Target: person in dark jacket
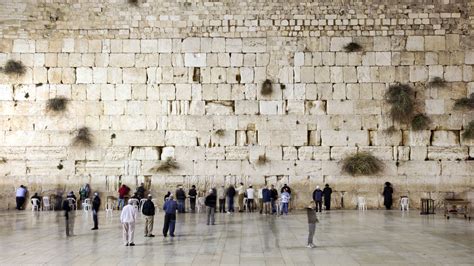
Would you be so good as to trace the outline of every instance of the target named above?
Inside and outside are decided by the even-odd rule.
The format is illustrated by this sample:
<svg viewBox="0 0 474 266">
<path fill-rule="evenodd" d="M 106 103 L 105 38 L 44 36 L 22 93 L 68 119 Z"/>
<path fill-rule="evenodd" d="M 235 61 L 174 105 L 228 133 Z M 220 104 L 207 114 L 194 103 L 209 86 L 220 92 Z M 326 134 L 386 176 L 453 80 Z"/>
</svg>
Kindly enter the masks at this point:
<svg viewBox="0 0 474 266">
<path fill-rule="evenodd" d="M 230 185 L 227 190 L 226 194 L 228 203 L 228 213 L 233 213 L 234 211 L 234 198 L 236 194 L 236 191 L 233 185 Z"/>
<path fill-rule="evenodd" d="M 196 186 L 194 185 L 192 185 L 192 188 L 188 191 L 188 195 L 190 199 L 190 204 L 191 210 L 194 214 L 195 211 L 197 195 Z"/>
<path fill-rule="evenodd" d="M 142 184 L 137 188 L 136 195 L 137 195 L 139 200 L 143 199 L 144 197 L 145 199 L 145 190 L 144 183 L 140 183 Z"/>
<path fill-rule="evenodd" d="M 308 238 L 308 242 L 307 247 L 309 248 L 313 248 L 316 246 L 313 244 L 313 240 L 316 227 L 316 223 L 318 223 L 319 222 L 317 218 L 316 213 L 314 210 L 314 202 L 310 202 L 312 203 L 306 208 L 307 212 L 308 223 L 309 231 Z"/>
<path fill-rule="evenodd" d="M 271 202 L 272 214 L 277 214 L 276 203 L 278 199 L 278 192 L 274 185 L 272 183 L 270 191 L 271 193 Z"/>
<path fill-rule="evenodd" d="M 185 213 L 185 206 L 186 194 L 182 186 L 178 186 L 178 189 L 177 189 L 175 194 L 176 196 L 178 207 L 178 212 L 181 213 Z"/>
<path fill-rule="evenodd" d="M 98 212 L 101 204 L 101 200 L 97 191 L 96 193 L 95 191 L 94 196 L 92 203 L 92 209 L 93 215 L 94 227 L 90 230 L 98 230 Z"/>
<path fill-rule="evenodd" d="M 286 192 L 288 192 L 291 196 L 291 189 L 287 184 L 283 184 L 285 185 L 281 188 L 281 192 L 282 194 L 285 190 L 286 188 Z"/>
<path fill-rule="evenodd" d="M 74 226 L 74 215 L 71 214 L 72 209 L 70 205 L 68 200 L 67 199 L 63 201 L 62 207 L 64 211 L 65 220 L 66 228 L 66 237 L 73 236 Z"/>
<path fill-rule="evenodd" d="M 207 208 L 207 225 L 211 225 L 209 224 L 215 225 L 215 213 L 217 201 L 217 197 L 213 190 L 211 189 L 205 199 L 205 205 Z"/>
<path fill-rule="evenodd" d="M 176 220 L 177 203 L 174 199 L 173 194 L 172 196 L 171 192 L 169 196 L 164 204 L 163 209 L 165 212 L 164 224 L 163 229 L 163 236 L 167 238 L 168 230 L 169 230 L 171 238 L 172 237 L 176 236 L 174 235 Z"/>
<path fill-rule="evenodd" d="M 390 182 L 385 182 L 385 186 L 382 194 L 384 197 L 384 204 L 387 210 L 390 210 L 392 206 L 393 203 L 392 198 L 393 190 L 392 186 Z"/>
<path fill-rule="evenodd" d="M 171 193 L 169 190 L 166 195 L 165 193 L 164 200 L 166 202 L 168 200 L 171 194 Z"/>
<path fill-rule="evenodd" d="M 323 190 L 324 204 L 326 208 L 326 211 L 328 211 L 330 210 L 331 202 L 331 198 L 332 190 L 329 186 L 329 184 L 326 184 L 324 189 Z"/>
<path fill-rule="evenodd" d="M 316 204 L 316 212 L 321 212 L 322 210 L 322 202 L 323 192 L 321 191 L 319 185 L 318 187 L 317 185 L 316 190 L 313 191 L 313 195 L 312 197 L 314 201 Z"/>
<path fill-rule="evenodd" d="M 270 214 L 271 204 L 271 192 L 266 185 L 262 190 L 262 196 L 263 204 L 264 214 Z"/>
<path fill-rule="evenodd" d="M 37 200 L 38 207 L 38 211 L 40 211 L 41 201 L 41 197 L 37 194 L 39 193 L 35 193 L 31 198 L 31 202 L 33 205 L 33 199 Z"/>
<path fill-rule="evenodd" d="M 144 215 L 145 219 L 145 224 L 144 231 L 145 237 L 154 237 L 153 233 L 152 235 L 154 221 L 155 209 L 154 203 L 152 201 L 152 196 L 153 195 L 149 194 L 147 199 L 144 203 L 142 207 L 142 214 Z"/>
</svg>

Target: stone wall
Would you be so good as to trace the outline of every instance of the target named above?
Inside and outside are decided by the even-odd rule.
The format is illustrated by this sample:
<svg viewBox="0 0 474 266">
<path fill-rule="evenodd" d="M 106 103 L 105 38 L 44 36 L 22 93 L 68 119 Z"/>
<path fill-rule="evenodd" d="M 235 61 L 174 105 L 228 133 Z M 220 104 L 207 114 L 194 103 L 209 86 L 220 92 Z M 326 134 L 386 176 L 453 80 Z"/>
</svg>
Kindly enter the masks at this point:
<svg viewBox="0 0 474 266">
<path fill-rule="evenodd" d="M 0 74 L 0 154 L 5 160 L 0 166 L 0 209 L 14 208 L 14 189 L 22 184 L 45 195 L 66 190 L 78 191 L 80 185 L 87 182 L 104 196 L 115 195 L 120 182 L 134 187 L 143 181 L 156 197 L 182 183 L 188 188 L 195 183 L 201 190 L 216 185 L 242 182 L 255 185 L 288 183 L 296 193 L 296 206 L 304 206 L 315 186 L 328 183 L 337 191 L 346 191 L 345 206 L 353 209 L 357 196 L 366 196 L 370 208 L 382 207 L 381 191 L 386 180 L 394 184 L 395 196 L 410 195 L 412 206 L 418 206 L 419 198 L 430 193 L 437 199 L 453 192 L 460 196 L 473 189 L 474 158 L 474 141 L 461 138 L 464 128 L 474 117 L 473 111 L 453 110 L 454 101 L 474 93 L 474 21 L 473 2 L 468 0 L 396 1 L 224 0 L 220 1 L 184 0 L 147 0 L 134 7 L 126 1 L 2 0 L 0 11 L 0 65 L 10 59 L 21 60 L 28 68 L 22 77 Z M 415 131 L 405 124 L 393 123 L 384 94 L 389 86 L 398 82 L 408 84 L 415 89 L 419 112 L 427 114 L 432 120 L 429 130 Z M 358 151 L 368 151 L 384 161 L 384 172 L 376 176 L 350 176 L 341 172 L 340 158 Z M 77 128 L 90 127 L 95 142 L 91 148 L 73 147 L 71 143 Z M 54 114 L 45 110 L 47 100 L 57 96 L 67 97 L 70 101 L 66 113 Z M 167 157 L 174 157 L 180 168 L 164 174 L 150 170 Z M 342 47 L 352 41 L 362 44 L 363 52 L 346 53 Z M 440 77 L 448 83 L 445 88 L 430 88 L 426 83 L 434 77 Z M 260 87 L 267 78 L 272 81 L 273 93 L 262 96 Z M 333 204 L 339 205 L 340 195 L 336 191 Z M 259 163 L 259 156 L 265 156 L 267 162 Z M 392 125 L 396 132 L 386 132 Z"/>
</svg>

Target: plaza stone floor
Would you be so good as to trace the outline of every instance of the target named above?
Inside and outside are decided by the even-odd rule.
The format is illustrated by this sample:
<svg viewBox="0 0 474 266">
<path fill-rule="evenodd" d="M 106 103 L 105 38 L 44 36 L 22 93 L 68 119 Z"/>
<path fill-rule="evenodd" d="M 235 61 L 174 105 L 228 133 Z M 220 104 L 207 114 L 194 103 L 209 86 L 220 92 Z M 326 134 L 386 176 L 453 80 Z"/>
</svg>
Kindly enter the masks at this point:
<svg viewBox="0 0 474 266">
<path fill-rule="evenodd" d="M 216 214 L 216 226 L 206 226 L 204 214 L 190 214 L 178 215 L 176 237 L 163 239 L 161 232 L 163 221 L 163 211 L 155 216 L 155 238 L 144 238 L 143 233 L 143 218 L 139 217 L 135 237 L 136 247 L 127 247 L 123 245 L 121 237 L 121 227 L 118 220 L 119 212 L 115 212 L 113 217 L 105 218 L 105 212 L 100 212 L 100 231 L 91 231 L 92 218 L 81 211 L 76 212 L 74 237 L 65 238 L 63 212 L 43 212 L 34 214 L 29 210 L 19 212 L 15 211 L 0 212 L 0 265 L 39 264 L 72 265 L 230 265 L 363 265 L 371 264 L 388 265 L 447 265 L 474 264 L 474 222 L 468 222 L 463 219 L 452 218 L 448 222 L 441 215 L 421 216 L 415 209 L 408 214 L 397 211 L 384 211 L 378 210 L 361 212 L 349 210 L 344 211 L 336 210 L 321 214 L 315 237 L 317 248 L 309 249 L 305 247 L 307 235 L 307 219 L 304 211 L 296 211 L 287 216 L 278 217 L 244 213 L 234 215 Z"/>
</svg>

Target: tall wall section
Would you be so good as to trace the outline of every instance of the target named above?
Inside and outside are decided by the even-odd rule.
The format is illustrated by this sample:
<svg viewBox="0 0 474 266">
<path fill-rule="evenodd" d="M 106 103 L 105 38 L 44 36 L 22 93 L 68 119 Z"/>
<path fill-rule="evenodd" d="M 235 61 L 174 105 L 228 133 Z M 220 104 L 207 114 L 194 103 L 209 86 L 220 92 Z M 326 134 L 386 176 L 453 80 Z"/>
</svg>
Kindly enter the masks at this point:
<svg viewBox="0 0 474 266">
<path fill-rule="evenodd" d="M 454 101 L 474 93 L 474 21 L 473 2 L 468 0 L 398 1 L 223 0 L 219 1 L 185 0 L 147 0 L 134 7 L 125 0 L 102 1 L 64 0 L 0 0 L 0 66 L 10 59 L 20 60 L 28 68 L 24 76 L 0 74 L 0 158 L 0 209 L 14 208 L 14 189 L 24 183 L 30 191 L 48 195 L 59 190 L 78 190 L 81 184 L 90 183 L 92 188 L 106 195 L 115 195 L 120 182 L 133 187 L 143 181 L 156 197 L 180 183 L 188 187 L 195 183 L 201 190 L 216 185 L 242 182 L 255 185 L 288 183 L 295 192 L 297 206 L 306 204 L 315 186 L 328 183 L 337 191 L 346 191 L 345 202 L 347 207 L 354 207 L 357 195 L 367 197 L 369 207 L 382 207 L 381 191 L 386 180 L 394 184 L 395 196 L 409 195 L 414 206 L 430 191 L 433 197 L 444 197 L 447 192 L 464 193 L 473 189 L 474 157 L 474 141 L 462 138 L 462 133 L 474 116 L 473 111 L 453 109 Z M 390 85 L 398 82 L 408 84 L 416 91 L 417 111 L 425 114 L 433 121 L 427 130 L 413 131 L 408 124 L 393 123 L 384 95 Z M 383 172 L 374 176 L 351 176 L 341 172 L 340 159 L 358 151 L 368 151 L 384 161 Z M 90 127 L 94 140 L 93 147 L 83 148 L 70 145 L 78 128 Z M 47 100 L 58 96 L 70 99 L 66 112 L 58 114 L 46 111 Z M 173 157 L 180 167 L 169 172 L 156 172 L 151 169 L 167 156 Z M 352 41 L 362 45 L 364 51 L 348 53 L 342 47 Z M 426 85 L 433 77 L 444 79 L 447 85 L 437 89 Z M 262 96 L 261 85 L 267 78 L 272 82 L 273 93 Z M 335 192 L 335 204 L 339 205 L 340 195 Z"/>
</svg>

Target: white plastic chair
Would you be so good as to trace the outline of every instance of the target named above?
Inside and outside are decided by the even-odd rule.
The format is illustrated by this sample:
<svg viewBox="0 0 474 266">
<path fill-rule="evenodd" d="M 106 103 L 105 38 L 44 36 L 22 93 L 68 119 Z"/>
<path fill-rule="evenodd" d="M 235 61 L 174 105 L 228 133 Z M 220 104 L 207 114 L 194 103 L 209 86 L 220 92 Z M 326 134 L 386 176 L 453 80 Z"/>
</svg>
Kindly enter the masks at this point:
<svg viewBox="0 0 474 266">
<path fill-rule="evenodd" d="M 32 200 L 31 198 L 32 204 L 32 211 L 36 211 L 35 210 L 39 211 L 40 209 L 40 204 L 38 199 L 37 198 L 33 198 Z"/>
<path fill-rule="evenodd" d="M 43 210 L 50 210 L 51 208 L 49 197 L 46 196 L 42 198 Z"/>
<path fill-rule="evenodd" d="M 115 205 L 114 201 L 108 200 L 105 205 L 106 216 L 108 216 L 110 213 L 110 216 L 113 216 L 113 210 L 115 206 Z"/>
<path fill-rule="evenodd" d="M 204 207 L 205 203 L 204 197 L 198 197 L 197 200 L 196 205 L 197 211 L 199 214 Z"/>
<path fill-rule="evenodd" d="M 82 204 L 83 209 L 86 213 L 87 212 L 91 209 L 91 200 L 89 199 L 85 199 L 83 203 Z"/>
<path fill-rule="evenodd" d="M 144 203 L 148 200 L 146 198 L 142 198 L 144 199 L 141 199 L 139 203 L 139 208 L 141 214 L 143 207 Z"/>
<path fill-rule="evenodd" d="M 405 211 L 403 210 L 409 211 L 409 198 L 407 197 L 401 197 L 400 202 L 401 211 Z"/>
<path fill-rule="evenodd" d="M 155 212 L 158 213 L 159 213 L 160 209 L 156 199 L 152 199 L 152 201 L 155 207 Z"/>
<path fill-rule="evenodd" d="M 357 199 L 358 210 L 363 210 L 361 211 L 367 210 L 366 201 L 365 197 L 363 197 L 359 196 Z"/>
</svg>

